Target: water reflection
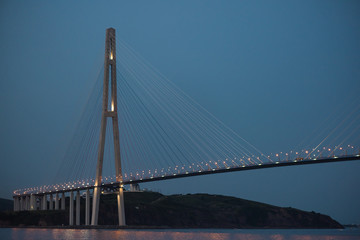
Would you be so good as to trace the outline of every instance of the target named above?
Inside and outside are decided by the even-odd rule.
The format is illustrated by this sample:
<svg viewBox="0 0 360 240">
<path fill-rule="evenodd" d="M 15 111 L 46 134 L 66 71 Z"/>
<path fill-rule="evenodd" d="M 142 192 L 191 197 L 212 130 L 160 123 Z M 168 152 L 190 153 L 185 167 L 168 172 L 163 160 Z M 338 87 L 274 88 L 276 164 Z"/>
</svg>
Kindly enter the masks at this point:
<svg viewBox="0 0 360 240">
<path fill-rule="evenodd" d="M 333 239 L 345 240 L 360 239 L 360 229 L 332 230 L 246 230 L 201 230 L 197 229 L 187 230 L 106 230 L 84 229 L 48 229 L 28 228 L 24 229 L 18 228 L 8 229 L 4 228 L 0 230 L 0 239 L 25 240 L 71 240 L 75 239 L 90 240 L 112 239 L 121 240 L 184 240 L 230 240 L 234 239 L 249 240 L 308 240 L 335 240 Z"/>
</svg>

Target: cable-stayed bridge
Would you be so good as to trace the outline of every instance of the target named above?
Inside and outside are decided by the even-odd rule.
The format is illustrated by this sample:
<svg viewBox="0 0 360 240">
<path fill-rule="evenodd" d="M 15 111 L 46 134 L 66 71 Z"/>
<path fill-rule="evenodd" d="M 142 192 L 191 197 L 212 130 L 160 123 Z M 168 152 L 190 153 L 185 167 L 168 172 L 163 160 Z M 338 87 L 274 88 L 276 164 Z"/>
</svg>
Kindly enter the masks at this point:
<svg viewBox="0 0 360 240">
<path fill-rule="evenodd" d="M 97 225 L 100 194 L 104 191 L 112 191 L 117 194 L 119 213 L 119 225 L 125 225 L 125 216 L 123 202 L 123 185 L 201 175 L 275 167 L 345 161 L 360 160 L 359 135 L 359 106 L 353 106 L 349 112 L 337 114 L 325 120 L 326 124 L 320 133 L 305 140 L 293 150 L 269 154 L 264 153 L 229 128 L 179 89 L 148 63 L 125 43 L 115 39 L 115 29 L 107 29 L 104 66 L 100 71 L 78 125 L 56 175 L 51 184 L 23 189 L 14 191 L 14 210 L 57 209 L 65 209 L 65 197 L 70 194 L 69 224 L 74 225 L 74 209 L 76 218 L 75 224 L 80 224 L 80 192 L 85 191 L 86 197 L 85 224 L 90 225 Z M 76 195 L 76 206 L 74 206 L 74 195 Z M 89 199 L 92 194 L 92 205 Z"/>
</svg>

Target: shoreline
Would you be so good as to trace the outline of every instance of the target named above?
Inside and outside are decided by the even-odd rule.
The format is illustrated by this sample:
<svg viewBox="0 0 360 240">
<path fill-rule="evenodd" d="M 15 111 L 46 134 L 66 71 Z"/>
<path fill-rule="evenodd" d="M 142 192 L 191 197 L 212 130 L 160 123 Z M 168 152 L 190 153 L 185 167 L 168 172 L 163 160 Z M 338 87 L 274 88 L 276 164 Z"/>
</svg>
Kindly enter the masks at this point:
<svg viewBox="0 0 360 240">
<path fill-rule="evenodd" d="M 70 226 L 65 226 L 0 226 L 0 228 L 14 228 L 25 229 L 29 228 L 38 229 L 96 229 L 103 230 L 110 229 L 117 230 L 115 229 L 134 230 L 154 230 L 161 229 L 165 230 L 169 229 L 186 230 L 197 229 L 208 230 L 223 229 L 230 230 L 228 229 L 239 230 L 336 230 L 334 229 L 342 230 L 338 228 L 226 228 L 222 227 L 216 228 L 205 228 L 193 227 L 195 228 L 187 227 L 179 227 L 157 226 L 121 226 L 111 225 L 89 226 L 82 225 L 78 226 Z M 343 230 L 344 228 L 358 228 L 360 227 L 348 226 L 344 226 Z"/>
</svg>

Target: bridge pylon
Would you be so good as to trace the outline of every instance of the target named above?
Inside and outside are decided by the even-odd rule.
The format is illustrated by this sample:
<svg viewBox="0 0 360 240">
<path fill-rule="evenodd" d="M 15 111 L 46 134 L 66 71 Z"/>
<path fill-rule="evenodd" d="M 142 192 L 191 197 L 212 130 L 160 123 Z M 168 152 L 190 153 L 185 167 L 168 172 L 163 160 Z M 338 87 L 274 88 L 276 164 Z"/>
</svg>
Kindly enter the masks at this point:
<svg viewBox="0 0 360 240">
<path fill-rule="evenodd" d="M 114 143 L 115 165 L 116 181 L 120 183 L 119 190 L 117 193 L 118 215 L 119 219 L 119 225 L 122 226 L 126 225 L 125 220 L 124 199 L 123 195 L 122 176 L 119 133 L 117 108 L 116 65 L 116 50 L 115 29 L 109 27 L 106 31 L 105 49 L 104 70 L 103 93 L 102 116 L 101 121 L 97 164 L 93 198 L 91 225 L 98 225 L 98 217 L 100 197 L 102 177 L 102 172 L 104 153 L 107 119 L 112 118 Z M 111 84 L 109 87 L 109 79 Z M 111 97 L 109 100 L 109 92 Z"/>
</svg>

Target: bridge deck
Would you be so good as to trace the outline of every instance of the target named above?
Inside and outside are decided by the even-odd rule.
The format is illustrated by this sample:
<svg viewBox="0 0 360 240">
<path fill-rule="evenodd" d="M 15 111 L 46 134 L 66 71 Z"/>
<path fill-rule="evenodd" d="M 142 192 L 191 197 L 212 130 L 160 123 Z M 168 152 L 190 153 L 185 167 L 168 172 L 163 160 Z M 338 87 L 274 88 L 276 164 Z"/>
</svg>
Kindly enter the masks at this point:
<svg viewBox="0 0 360 240">
<path fill-rule="evenodd" d="M 141 183 L 159 181 L 171 179 L 181 178 L 195 176 L 206 175 L 220 173 L 240 171 L 253 170 L 258 169 L 279 167 L 292 166 L 314 164 L 326 163 L 339 162 L 360 160 L 360 155 L 353 155 L 349 156 L 346 156 L 326 158 L 314 159 L 296 160 L 279 162 L 275 162 L 253 165 L 234 167 L 223 168 L 215 169 L 211 169 L 203 171 L 190 172 L 170 175 L 165 175 L 154 177 L 132 180 L 127 180 L 122 182 L 123 185 L 131 184 L 136 183 Z M 68 192 L 76 190 L 80 190 L 93 189 L 95 185 L 88 185 L 84 186 L 78 186 L 71 188 L 60 190 L 45 192 L 34 193 L 32 194 L 40 196 L 46 194 L 50 194 Z M 100 187 L 107 188 L 115 188 L 119 186 L 119 182 L 111 182 L 109 183 L 103 183 Z M 27 194 L 16 194 L 13 196 L 27 196 L 31 194 L 29 193 Z"/>
</svg>

